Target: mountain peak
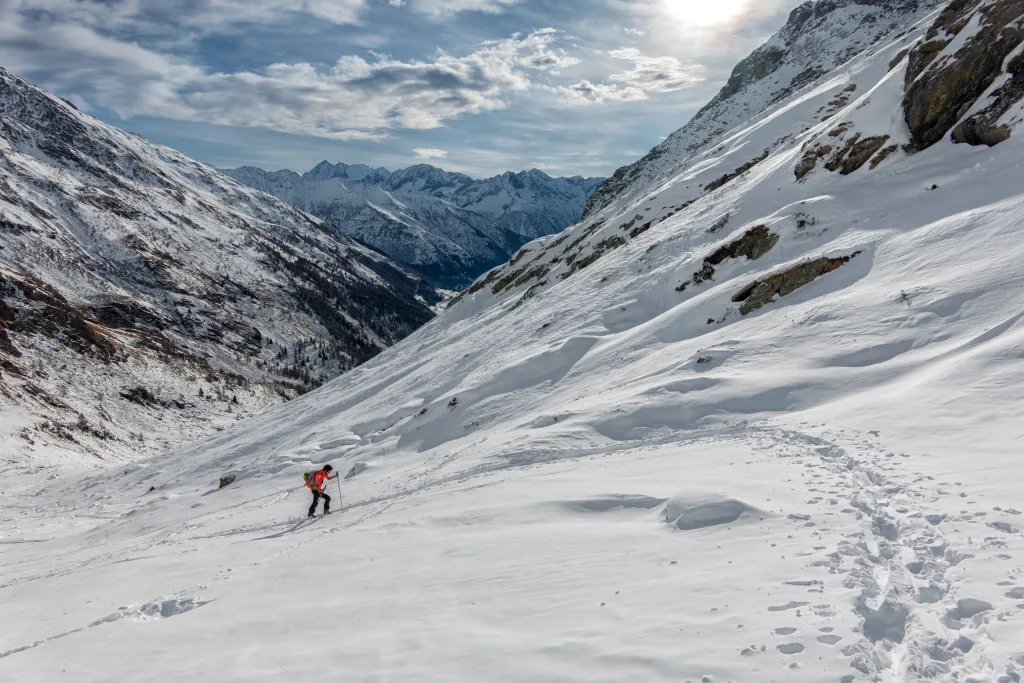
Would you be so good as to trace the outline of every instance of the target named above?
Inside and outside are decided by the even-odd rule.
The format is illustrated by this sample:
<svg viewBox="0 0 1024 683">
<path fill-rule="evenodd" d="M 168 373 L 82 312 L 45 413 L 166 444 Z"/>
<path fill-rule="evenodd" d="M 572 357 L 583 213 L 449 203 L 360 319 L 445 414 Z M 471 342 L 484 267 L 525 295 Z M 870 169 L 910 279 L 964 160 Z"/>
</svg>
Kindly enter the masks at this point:
<svg viewBox="0 0 1024 683">
<path fill-rule="evenodd" d="M 352 236 L 418 271 L 444 287 L 464 287 L 481 273 L 508 260 L 522 244 L 535 238 L 557 232 L 577 221 L 591 192 L 602 179 L 554 178 L 537 169 L 504 173 L 481 181 L 424 163 L 391 172 L 362 165 L 332 164 L 324 161 L 300 177 L 289 171 L 258 175 L 242 169 L 226 171 L 238 181 L 274 195 L 316 215 L 341 234 Z M 345 179 L 344 186 L 335 179 Z"/>
</svg>

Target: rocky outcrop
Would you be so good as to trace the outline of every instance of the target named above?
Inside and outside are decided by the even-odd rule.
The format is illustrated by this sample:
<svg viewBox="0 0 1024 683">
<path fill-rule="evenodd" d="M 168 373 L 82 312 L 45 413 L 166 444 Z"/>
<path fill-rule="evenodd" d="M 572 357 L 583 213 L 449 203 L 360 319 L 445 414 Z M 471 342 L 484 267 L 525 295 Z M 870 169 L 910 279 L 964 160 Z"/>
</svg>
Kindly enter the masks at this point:
<svg viewBox="0 0 1024 683">
<path fill-rule="evenodd" d="M 858 134 L 848 140 L 846 145 L 838 151 L 832 159 L 826 164 L 826 168 L 831 171 L 837 171 L 842 175 L 848 175 L 859 169 L 879 150 L 888 142 L 889 136 L 872 136 L 861 139 Z"/>
<path fill-rule="evenodd" d="M 820 160 L 825 159 L 825 169 L 834 172 L 838 171 L 842 175 L 848 175 L 858 170 L 881 149 L 889 139 L 888 135 L 863 137 L 858 132 L 843 141 L 842 136 L 847 133 L 849 124 L 843 124 L 829 132 L 829 136 L 838 140 L 830 144 L 816 143 L 806 149 L 795 169 L 796 179 L 801 180 L 814 169 Z M 885 158 L 895 150 L 891 148 L 881 152 L 872 163 L 871 168 L 875 168 Z"/>
<path fill-rule="evenodd" d="M 701 269 L 693 274 L 689 282 L 683 282 L 676 291 L 684 291 L 689 284 L 698 285 L 704 282 L 712 280 L 716 272 L 715 267 L 728 259 L 736 259 L 745 257 L 749 260 L 757 260 L 773 248 L 779 240 L 779 235 L 770 231 L 765 225 L 759 225 L 747 231 L 739 238 L 720 247 L 707 256 L 703 261 Z"/>
<path fill-rule="evenodd" d="M 711 192 L 720 188 L 745 173 L 764 160 L 769 156 L 771 150 L 765 150 L 762 155 L 743 164 L 732 172 L 726 174 L 707 184 L 705 188 L 705 192 Z"/>
<path fill-rule="evenodd" d="M 1003 73 L 1006 59 L 1024 40 L 1024 0 L 952 0 L 939 15 L 922 43 L 910 52 L 903 105 L 906 122 L 911 132 L 912 148 L 923 149 L 936 143 L 952 130 Z M 983 113 L 977 114 L 963 124 L 953 139 L 974 144 L 996 144 L 1010 135 L 1009 128 L 997 124 L 998 119 L 1021 97 L 1022 87 L 1012 77 Z M 1018 59 L 1006 70 L 1014 75 L 1021 64 Z M 953 52 L 948 49 L 955 38 L 959 47 Z M 960 34 L 964 31 L 971 32 L 964 39 Z"/>
<path fill-rule="evenodd" d="M 749 230 L 741 237 L 719 248 L 707 257 L 705 261 L 713 265 L 718 265 L 729 258 L 738 258 L 745 257 L 749 260 L 757 260 L 765 254 L 776 245 L 779 239 L 779 235 L 770 231 L 766 226 L 760 225 Z"/>
<path fill-rule="evenodd" d="M 1019 54 L 1009 62 L 1007 69 L 1008 79 L 989 96 L 990 103 L 985 108 L 959 123 L 953 130 L 952 138 L 955 142 L 968 144 L 993 146 L 1009 138 L 1011 134 L 1010 125 L 998 122 L 1010 108 L 1024 97 L 1024 54 Z"/>
<path fill-rule="evenodd" d="M 774 273 L 753 282 L 732 297 L 732 302 L 743 302 L 740 311 L 743 316 L 759 309 L 774 300 L 775 296 L 784 296 L 791 293 L 824 275 L 837 269 L 861 253 L 856 252 L 848 256 L 834 258 L 824 257 L 797 265 L 780 272 Z"/>
</svg>

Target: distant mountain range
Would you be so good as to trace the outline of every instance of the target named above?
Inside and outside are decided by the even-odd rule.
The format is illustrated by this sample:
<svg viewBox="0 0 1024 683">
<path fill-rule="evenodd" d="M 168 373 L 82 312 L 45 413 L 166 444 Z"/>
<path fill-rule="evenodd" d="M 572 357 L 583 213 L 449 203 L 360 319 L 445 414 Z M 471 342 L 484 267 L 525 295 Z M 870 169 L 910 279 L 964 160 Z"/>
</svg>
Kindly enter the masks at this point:
<svg viewBox="0 0 1024 683">
<path fill-rule="evenodd" d="M 535 169 L 518 173 L 507 172 L 481 181 L 424 164 L 394 171 L 362 165 L 332 164 L 325 161 L 302 175 L 289 170 L 271 172 L 249 166 L 223 171 L 241 183 L 273 195 L 320 218 L 340 234 L 354 238 L 412 268 L 442 287 L 462 288 L 488 269 L 505 261 L 524 244 L 538 237 L 555 234 L 578 221 L 593 191 L 605 179 L 579 177 L 555 178 Z"/>
</svg>

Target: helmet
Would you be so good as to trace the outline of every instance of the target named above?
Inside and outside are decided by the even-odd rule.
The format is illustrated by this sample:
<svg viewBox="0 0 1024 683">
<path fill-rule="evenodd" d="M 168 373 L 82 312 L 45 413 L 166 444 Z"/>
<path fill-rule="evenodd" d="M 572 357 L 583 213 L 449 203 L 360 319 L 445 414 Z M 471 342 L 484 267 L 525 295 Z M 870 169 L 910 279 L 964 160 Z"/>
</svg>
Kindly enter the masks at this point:
<svg viewBox="0 0 1024 683">
<path fill-rule="evenodd" d="M 324 466 L 323 469 L 326 472 L 330 472 L 333 470 L 333 466 L 329 464 L 328 464 Z"/>
</svg>

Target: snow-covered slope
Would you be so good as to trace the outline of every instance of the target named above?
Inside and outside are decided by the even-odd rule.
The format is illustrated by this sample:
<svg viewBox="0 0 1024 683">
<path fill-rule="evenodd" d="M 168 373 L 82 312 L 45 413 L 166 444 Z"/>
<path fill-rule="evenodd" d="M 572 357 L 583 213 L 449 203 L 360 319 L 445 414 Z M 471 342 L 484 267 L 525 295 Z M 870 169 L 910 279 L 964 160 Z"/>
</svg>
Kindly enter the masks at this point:
<svg viewBox="0 0 1024 683">
<path fill-rule="evenodd" d="M 1024 486 L 1019 449 L 1024 440 L 1024 271 L 1019 227 L 1024 217 L 1020 99 L 1013 87 L 1019 46 L 976 37 L 1010 34 L 1010 1 L 967 2 L 882 38 L 863 53 L 719 139 L 670 177 L 616 199 L 562 236 L 537 240 L 494 278 L 399 344 L 331 384 L 203 442 L 128 469 L 53 480 L 28 469 L 3 477 L 0 621 L 25 625 L 0 635 L 0 676 L 17 680 L 121 680 L 143 669 L 155 680 L 454 681 L 467 680 L 1013 683 L 1024 674 Z M 341 513 L 306 524 L 301 472 L 328 460 L 345 473 Z M 1001 133 L 995 146 L 954 143 L 951 136 L 971 119 Z M 941 81 L 954 84 L 958 118 L 919 105 L 942 92 Z M 955 76 L 982 56 L 997 67 Z"/>
<path fill-rule="evenodd" d="M 616 198 L 634 197 L 654 184 L 675 175 L 727 132 L 822 77 L 883 37 L 899 30 L 905 30 L 924 12 L 941 4 L 940 0 L 808 0 L 792 11 L 785 26 L 768 41 L 737 65 L 724 88 L 683 127 L 672 134 L 640 160 L 619 169 L 593 193 L 586 207 L 584 219 L 604 208 Z"/>
<path fill-rule="evenodd" d="M 346 238 L 336 237 L 316 220 L 271 197 L 252 190 L 176 152 L 99 122 L 0 68 L 0 411 L 0 451 L 4 460 L 61 449 L 108 461 L 137 456 L 204 435 L 317 385 L 370 358 L 433 317 L 425 300 L 437 299 L 432 287 L 382 256 Z"/>
<path fill-rule="evenodd" d="M 331 164 L 324 161 L 303 175 L 288 170 L 269 172 L 249 166 L 224 171 L 240 182 L 273 195 L 323 219 L 339 233 L 356 238 L 445 286 L 462 288 L 482 272 L 508 259 L 523 243 L 537 237 L 556 233 L 577 221 L 593 189 L 604 179 L 596 178 L 553 178 L 537 170 L 503 174 L 482 181 L 424 164 L 392 172 L 363 165 Z"/>
</svg>

